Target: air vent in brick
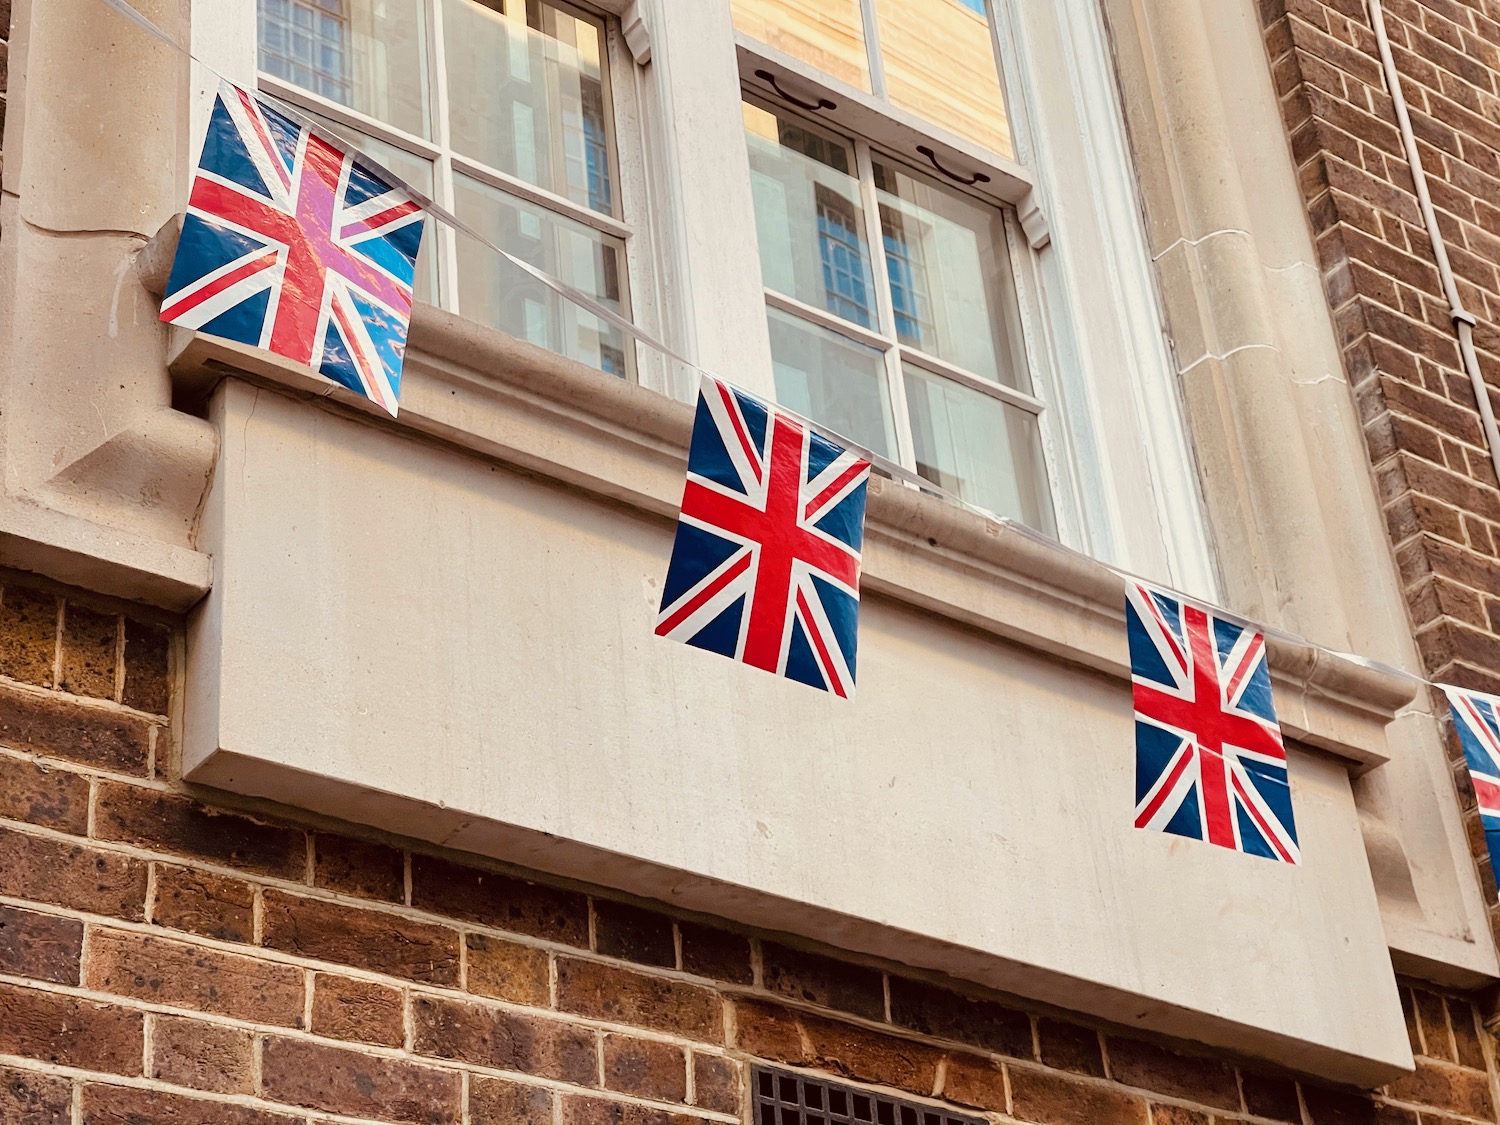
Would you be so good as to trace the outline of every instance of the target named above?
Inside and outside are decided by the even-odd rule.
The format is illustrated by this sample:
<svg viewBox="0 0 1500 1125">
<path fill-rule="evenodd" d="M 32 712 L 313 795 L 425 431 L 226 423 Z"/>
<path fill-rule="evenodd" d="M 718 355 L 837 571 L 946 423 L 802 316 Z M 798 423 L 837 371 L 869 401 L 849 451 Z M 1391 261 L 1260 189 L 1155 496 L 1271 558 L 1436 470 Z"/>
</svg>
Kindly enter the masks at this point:
<svg viewBox="0 0 1500 1125">
<path fill-rule="evenodd" d="M 936 1108 L 878 1094 L 869 1090 L 821 1080 L 794 1073 L 757 1066 L 753 1072 L 755 1099 L 755 1125 L 987 1125 L 983 1120 L 940 1110 Z"/>
</svg>

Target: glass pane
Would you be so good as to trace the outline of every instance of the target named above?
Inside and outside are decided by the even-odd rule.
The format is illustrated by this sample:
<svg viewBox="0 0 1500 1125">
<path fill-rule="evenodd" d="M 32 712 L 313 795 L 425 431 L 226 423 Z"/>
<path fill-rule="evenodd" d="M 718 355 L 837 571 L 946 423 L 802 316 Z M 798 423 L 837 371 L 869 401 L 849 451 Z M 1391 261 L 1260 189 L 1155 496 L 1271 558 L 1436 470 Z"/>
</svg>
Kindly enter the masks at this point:
<svg viewBox="0 0 1500 1125">
<path fill-rule="evenodd" d="M 893 103 L 946 130 L 973 141 L 1002 156 L 1014 157 L 1013 147 L 984 0 L 877 0 L 879 36 L 888 96 Z"/>
<path fill-rule="evenodd" d="M 457 240 L 458 289 L 461 314 L 616 375 L 625 376 L 629 369 L 624 334 L 559 295 L 499 255 L 460 234 Z M 624 242 L 469 178 L 455 175 L 456 214 L 476 230 L 517 257 L 584 292 L 615 311 L 625 314 Z"/>
<path fill-rule="evenodd" d="M 424 6 L 421 0 L 258 0 L 259 66 L 266 73 L 411 133 L 429 137 Z"/>
<path fill-rule="evenodd" d="M 883 456 L 890 456 L 895 443 L 883 353 L 771 307 L 768 312 L 773 365 L 778 402 Z"/>
<path fill-rule="evenodd" d="M 852 146 L 792 120 L 745 102 L 743 107 L 764 284 L 769 288 L 831 312 L 866 328 L 875 326 L 873 281 Z"/>
<path fill-rule="evenodd" d="M 978 506 L 1017 519 L 1049 535 L 1055 534 L 1054 518 L 1042 455 L 1037 416 L 957 383 L 906 364 L 903 371 L 918 471 L 923 477 Z"/>
<path fill-rule="evenodd" d="M 431 161 L 361 133 L 354 129 L 305 110 L 300 110 L 336 136 L 344 139 L 358 151 L 365 153 L 429 198 L 433 195 L 433 167 Z M 425 220 L 421 247 L 417 258 L 414 291 L 414 300 L 437 304 L 437 252 L 438 226 L 430 216 Z"/>
<path fill-rule="evenodd" d="M 859 0 L 732 0 L 733 27 L 751 38 L 806 62 L 833 77 L 867 92 L 871 90 L 866 46 Z"/>
<path fill-rule="evenodd" d="M 986 378 L 1029 393 L 1029 381 L 1021 351 L 1019 323 L 1002 214 L 996 209 L 916 177 L 893 165 L 874 165 L 886 269 L 889 277 L 898 338 L 904 343 Z"/>
<path fill-rule="evenodd" d="M 602 213 L 615 213 L 604 85 L 603 36 L 599 27 L 539 0 L 444 0 L 444 49 L 449 92 L 451 141 L 457 152 Z"/>
</svg>

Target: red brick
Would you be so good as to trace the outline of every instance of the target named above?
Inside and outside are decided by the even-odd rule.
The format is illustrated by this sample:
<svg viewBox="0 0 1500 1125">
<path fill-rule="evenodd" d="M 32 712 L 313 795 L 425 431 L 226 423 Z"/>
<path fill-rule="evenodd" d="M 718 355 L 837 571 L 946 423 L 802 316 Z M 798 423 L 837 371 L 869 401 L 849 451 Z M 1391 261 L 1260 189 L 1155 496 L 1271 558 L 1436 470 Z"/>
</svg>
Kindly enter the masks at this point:
<svg viewBox="0 0 1500 1125">
<path fill-rule="evenodd" d="M 69 771 L 56 769 L 24 759 L 0 755 L 0 817 L 80 835 L 87 832 L 89 783 L 86 777 Z"/>
<path fill-rule="evenodd" d="M 131 707 L 155 714 L 166 714 L 169 708 L 170 688 L 169 662 L 170 630 L 164 626 L 141 622 L 126 616 L 124 624 L 125 635 L 124 656 L 124 679 L 122 702 Z"/>
<path fill-rule="evenodd" d="M 54 983 L 77 985 L 79 980 L 83 927 L 80 921 L 0 905 L 0 973 L 29 977 Z"/>
<path fill-rule="evenodd" d="M 752 983 L 754 978 L 749 939 L 742 935 L 713 927 L 679 920 L 678 928 L 681 945 L 682 967 L 685 972 L 726 982 L 747 985 Z"/>
<path fill-rule="evenodd" d="M 346 894 L 398 903 L 405 901 L 404 854 L 398 850 L 382 844 L 320 833 L 314 836 L 315 865 L 314 870 L 315 885 Z"/>
<path fill-rule="evenodd" d="M 1387 1118 L 1383 1120 L 1370 1096 L 1360 1091 L 1303 1085 L 1302 1089 L 1308 1125 L 1378 1125 L 1398 1125 L 1400 1118 Z M 1416 1114 L 1410 1114 L 1408 1125 L 1417 1125 Z"/>
<path fill-rule="evenodd" d="M 1150 1107 L 1150 1117 L 1153 1125 L 1213 1125 L 1214 1119 L 1206 1112 L 1179 1105 L 1170 1105 L 1153 1103 Z"/>
<path fill-rule="evenodd" d="M 1236 1076 L 1230 1067 L 1220 1061 L 1185 1056 L 1171 1050 L 1138 1040 L 1110 1037 L 1108 1041 L 1109 1077 L 1120 1083 L 1219 1108 L 1237 1110 L 1240 1102 Z"/>
<path fill-rule="evenodd" d="M 42 687 L 52 687 L 56 652 L 59 603 L 55 596 L 19 586 L 6 585 L 0 592 L 0 675 Z"/>
<path fill-rule="evenodd" d="M 558 1009 L 602 1020 L 664 1031 L 711 1042 L 723 1042 L 722 1002 L 713 991 L 683 982 L 571 957 L 557 958 Z"/>
<path fill-rule="evenodd" d="M 580 947 L 588 946 L 588 900 L 583 894 L 547 886 L 422 855 L 412 855 L 412 903 L 416 907 L 500 929 Z"/>
<path fill-rule="evenodd" d="M 484 935 L 470 933 L 465 936 L 467 948 L 467 989 L 476 994 L 538 1007 L 550 1007 L 550 981 L 549 958 L 545 950 Z"/>
<path fill-rule="evenodd" d="M 616 1034 L 605 1035 L 603 1042 L 604 1084 L 607 1089 L 661 1101 L 682 1101 L 687 1097 L 686 1062 L 684 1049 L 671 1044 Z"/>
<path fill-rule="evenodd" d="M 114 700 L 116 695 L 116 673 L 119 654 L 120 618 L 118 614 L 103 614 L 69 601 L 64 607 L 61 653 L 61 688 L 76 695 Z"/>
<path fill-rule="evenodd" d="M 780 1005 L 746 999 L 737 999 L 734 1003 L 734 1018 L 735 1032 L 733 1045 L 744 1053 L 771 1061 L 805 1066 L 810 1058 L 796 1013 Z"/>
<path fill-rule="evenodd" d="M 1051 1018 L 1038 1017 L 1037 1027 L 1041 1061 L 1050 1067 L 1103 1078 L 1105 1071 L 1099 1034 L 1093 1029 Z"/>
<path fill-rule="evenodd" d="M 1433 1107 L 1467 1116 L 1494 1120 L 1494 1111 L 1488 1076 L 1460 1067 L 1419 1061 L 1414 1073 L 1401 1077 L 1390 1085 L 1389 1094 L 1394 1099 Z"/>
<path fill-rule="evenodd" d="M 1259 1075 L 1249 1071 L 1241 1071 L 1241 1090 L 1247 1112 L 1260 1117 L 1300 1124 L 1301 1116 L 1296 1084 L 1289 1078 L 1267 1075 Z"/>
<path fill-rule="evenodd" d="M 401 991 L 374 983 L 320 972 L 314 975 L 312 1018 L 312 1032 L 326 1037 L 398 1047 L 404 1043 L 403 997 Z"/>
<path fill-rule="evenodd" d="M 110 707 L 74 700 L 61 696 L 48 696 L 7 685 L 0 685 L 0 744 L 15 750 L 41 754 L 121 773 L 144 775 L 147 764 L 151 723 L 147 719 Z"/>
<path fill-rule="evenodd" d="M 698 1125 L 701 1118 L 629 1103 L 612 1102 L 594 1098 L 564 1097 L 562 1105 L 562 1125 Z"/>
<path fill-rule="evenodd" d="M 156 1015 L 152 1017 L 152 1054 L 149 1071 L 151 1077 L 176 1085 L 223 1094 L 248 1094 L 253 1092 L 253 1037 L 250 1032 L 184 1017 Z"/>
<path fill-rule="evenodd" d="M 103 839 L 127 842 L 157 851 L 175 853 L 292 880 L 303 880 L 307 866 L 306 834 L 300 829 L 262 823 L 242 815 L 222 811 L 191 798 L 122 783 L 108 782 L 101 784 L 96 797 L 95 834 Z"/>
<path fill-rule="evenodd" d="M 273 949 L 430 984 L 458 986 L 460 971 L 458 931 L 414 921 L 388 913 L 269 890 L 263 895 L 263 923 L 262 944 Z"/>
<path fill-rule="evenodd" d="M 17 1125 L 71 1125 L 72 1090 L 68 1080 L 9 1067 L 0 1067 L 0 1121 L 13 1122 Z"/>
<path fill-rule="evenodd" d="M 1456 1044 L 1459 1062 L 1466 1066 L 1484 1070 L 1487 1066 L 1476 1024 L 1476 1014 L 1472 1005 L 1466 1000 L 1450 997 L 1447 1000 L 1451 1027 Z"/>
<path fill-rule="evenodd" d="M 598 1086 L 598 1059 L 593 1031 L 563 1021 L 537 1018 L 486 1005 L 417 995 L 412 1002 L 413 1050 L 421 1054 L 536 1075 L 581 1086 Z"/>
<path fill-rule="evenodd" d="M 997 1113 L 1006 1112 L 1006 1085 L 1004 1068 L 999 1061 L 983 1056 L 954 1053 L 948 1056 L 941 1094 L 945 1100 Z"/>
<path fill-rule="evenodd" d="M 955 1040 L 1011 1056 L 1030 1059 L 1033 1055 L 1032 1029 L 1029 1015 L 991 1000 L 978 999 L 923 982 L 892 976 L 890 983 L 891 1022 L 926 1035 Z"/>
<path fill-rule="evenodd" d="M 267 1099 L 327 1112 L 421 1125 L 448 1125 L 459 1117 L 460 1105 L 460 1076 L 455 1072 L 304 1040 L 269 1038 L 262 1045 L 261 1092 Z"/>
<path fill-rule="evenodd" d="M 705 1109 L 738 1116 L 742 1109 L 741 1078 L 741 1067 L 733 1060 L 724 1057 L 693 1052 L 692 1069 L 694 1077 L 694 1104 Z"/>
<path fill-rule="evenodd" d="M 762 943 L 764 986 L 769 992 L 880 1021 L 885 1020 L 884 974 L 876 970 L 767 941 Z"/>
<path fill-rule="evenodd" d="M 156 890 L 151 921 L 162 926 L 225 941 L 250 942 L 253 936 L 254 889 L 249 883 L 216 873 L 164 864 L 156 864 Z"/>
<path fill-rule="evenodd" d="M 1146 1105 L 1143 1100 L 1119 1090 L 1056 1073 L 1012 1066 L 1010 1073 L 1013 1116 L 1036 1125 L 1100 1125 L 1104 1122 L 1114 1125 L 1145 1125 L 1147 1120 Z"/>
<path fill-rule="evenodd" d="M 1456 1051 L 1448 1027 L 1446 1006 L 1443 997 L 1423 989 L 1413 989 L 1416 1016 L 1421 1029 L 1424 1054 L 1429 1057 L 1451 1062 L 1457 1061 Z M 1441 565 L 1443 572 L 1451 573 L 1463 566 L 1471 566 L 1479 569 L 1480 573 L 1463 576 L 1484 582 L 1487 570 L 1480 561 L 1460 549 L 1443 551 L 1444 561 Z M 1434 550 L 1440 550 L 1439 545 L 1433 543 L 1433 550 L 1429 550 L 1429 558 L 1433 557 Z"/>
<path fill-rule="evenodd" d="M 130 920 L 143 918 L 148 864 L 140 860 L 77 844 L 0 829 L 0 894 Z"/>
<path fill-rule="evenodd" d="M 475 1075 L 470 1078 L 469 1108 L 471 1125 L 553 1125 L 553 1103 L 551 1091 L 545 1087 L 531 1086 L 496 1078 Z"/>
<path fill-rule="evenodd" d="M 301 969 L 245 955 L 233 954 L 147 935 L 96 929 L 90 936 L 88 961 L 84 977 L 87 987 L 157 1004 L 193 1009 L 264 1023 L 292 1027 L 302 1027 L 304 1003 L 304 974 Z"/>
<path fill-rule="evenodd" d="M 170 1092 L 89 1084 L 82 1091 L 82 1125 L 301 1125 L 302 1118 L 258 1108 L 186 1096 Z"/>
<path fill-rule="evenodd" d="M 16 1055 L 62 1065 L 115 1074 L 141 1075 L 144 1031 L 142 1013 L 61 994 L 0 983 L 0 1054 Z"/>
<path fill-rule="evenodd" d="M 631 905 L 600 899 L 593 899 L 595 950 L 602 954 L 645 964 L 671 968 L 676 968 L 676 948 L 672 919 L 659 913 Z"/>
</svg>

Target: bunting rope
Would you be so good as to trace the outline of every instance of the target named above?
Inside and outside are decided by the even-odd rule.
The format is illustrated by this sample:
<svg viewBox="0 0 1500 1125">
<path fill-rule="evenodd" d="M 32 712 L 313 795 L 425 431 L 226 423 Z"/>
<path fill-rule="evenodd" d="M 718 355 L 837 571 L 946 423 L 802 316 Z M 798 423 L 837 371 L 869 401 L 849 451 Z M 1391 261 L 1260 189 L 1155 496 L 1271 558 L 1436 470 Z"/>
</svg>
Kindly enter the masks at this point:
<svg viewBox="0 0 1500 1125">
<path fill-rule="evenodd" d="M 498 255 L 558 295 L 614 327 L 632 339 L 708 379 L 720 378 L 657 339 L 654 335 L 587 294 L 505 250 L 344 137 L 338 136 L 284 100 L 256 91 L 252 94 L 336 148 L 357 151 L 360 160 L 396 188 L 406 193 L 431 217 Z M 891 459 L 866 448 L 819 423 L 778 404 L 776 410 L 794 418 L 804 426 L 869 461 L 880 473 L 909 487 L 934 496 L 1000 526 L 1008 532 L 1111 573 L 1123 581 L 1155 588 L 1187 602 L 1202 604 L 1203 599 L 1133 573 L 1046 536 L 1026 524 L 977 505 L 932 482 Z M 1381 674 L 1446 691 L 1455 690 L 1417 674 L 1364 656 L 1328 647 L 1273 626 L 1264 625 L 1229 610 L 1214 606 L 1214 615 L 1296 648 L 1305 648 L 1364 667 Z M 222 82 L 236 86 L 214 66 L 204 61 L 125 0 L 100 0 L 105 6 L 154 38 L 203 67 Z"/>
</svg>

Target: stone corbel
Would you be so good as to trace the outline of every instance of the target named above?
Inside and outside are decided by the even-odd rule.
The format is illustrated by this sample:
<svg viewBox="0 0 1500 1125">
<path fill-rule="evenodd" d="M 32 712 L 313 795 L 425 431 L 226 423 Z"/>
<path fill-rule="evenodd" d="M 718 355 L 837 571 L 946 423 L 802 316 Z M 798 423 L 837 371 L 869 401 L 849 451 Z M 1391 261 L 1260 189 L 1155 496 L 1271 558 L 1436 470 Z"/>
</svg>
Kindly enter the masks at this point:
<svg viewBox="0 0 1500 1125">
<path fill-rule="evenodd" d="M 652 45 L 650 30 L 646 22 L 641 0 L 633 0 L 626 9 L 621 19 L 621 30 L 627 46 L 636 64 L 644 67 L 651 61 Z"/>
</svg>

